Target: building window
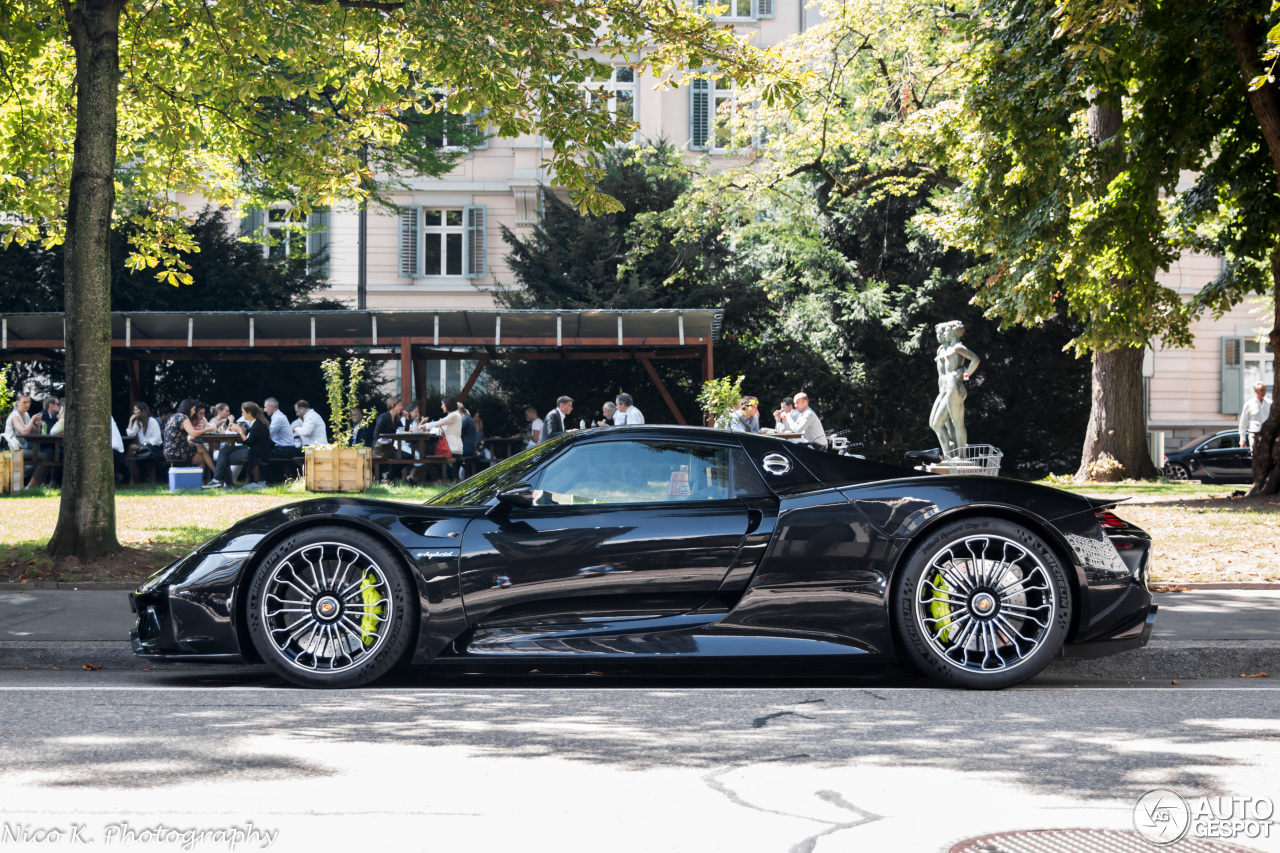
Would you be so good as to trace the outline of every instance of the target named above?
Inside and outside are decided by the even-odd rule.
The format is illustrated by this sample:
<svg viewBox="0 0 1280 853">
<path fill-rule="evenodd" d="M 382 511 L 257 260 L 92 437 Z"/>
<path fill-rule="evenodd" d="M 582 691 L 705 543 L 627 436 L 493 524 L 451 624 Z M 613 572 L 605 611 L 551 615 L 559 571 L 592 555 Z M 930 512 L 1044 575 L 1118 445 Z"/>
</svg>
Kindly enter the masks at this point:
<svg viewBox="0 0 1280 853">
<path fill-rule="evenodd" d="M 768 4 L 768 15 L 759 15 L 756 6 L 757 0 L 693 0 L 694 9 L 700 9 L 713 6 L 728 7 L 716 16 L 716 20 L 733 21 L 750 21 L 760 17 L 772 17 L 773 0 L 762 0 L 762 5 Z"/>
<path fill-rule="evenodd" d="M 444 276 L 462 276 L 463 262 L 464 231 L 462 210 L 422 209 L 423 229 L 423 262 L 422 273 L 423 277 Z"/>
<path fill-rule="evenodd" d="M 636 121 L 636 113 L 637 83 L 634 69 L 628 65 L 614 67 L 609 78 L 602 80 L 594 80 L 584 85 L 587 95 L 587 101 L 589 105 L 599 98 L 607 99 L 610 115 L 621 121 Z"/>
<path fill-rule="evenodd" d="M 434 111 L 424 114 L 423 119 L 431 123 L 426 136 L 427 140 L 433 147 L 446 151 L 462 151 L 474 148 L 487 148 L 487 139 L 479 127 L 476 115 L 451 112 L 447 109 L 448 93 L 442 89 L 433 89 L 427 97 L 435 107 Z"/>
<path fill-rule="evenodd" d="M 760 144 L 763 140 L 762 132 L 743 137 L 737 125 L 739 114 L 745 107 L 738 102 L 738 85 L 731 80 L 721 78 L 716 80 L 694 79 L 690 88 L 690 149 L 705 150 L 719 153 Z"/>
<path fill-rule="evenodd" d="M 321 278 L 328 278 L 329 208 L 316 208 L 304 218 L 295 218 L 290 207 L 280 206 L 264 210 L 256 209 L 247 211 L 240 221 L 240 234 L 260 243 L 264 257 L 271 261 L 307 260 L 307 271 Z"/>
<path fill-rule="evenodd" d="M 473 205 L 458 209 L 411 207 L 403 209 L 400 214 L 399 272 L 401 277 L 409 278 L 484 277 L 486 269 L 485 206 Z"/>
</svg>

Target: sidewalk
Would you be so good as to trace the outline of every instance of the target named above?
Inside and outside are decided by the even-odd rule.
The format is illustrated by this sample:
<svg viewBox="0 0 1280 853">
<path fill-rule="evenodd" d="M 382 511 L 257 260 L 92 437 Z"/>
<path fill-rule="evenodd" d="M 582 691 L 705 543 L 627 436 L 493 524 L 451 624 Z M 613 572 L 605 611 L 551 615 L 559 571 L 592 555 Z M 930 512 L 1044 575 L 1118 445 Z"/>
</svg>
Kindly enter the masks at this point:
<svg viewBox="0 0 1280 853">
<path fill-rule="evenodd" d="M 1159 610 L 1150 644 L 1143 649 L 1089 661 L 1056 661 L 1046 673 L 1055 677 L 1106 678 L 1180 678 L 1232 676 L 1263 671 L 1280 678 L 1280 590 L 1201 590 L 1155 595 Z M 127 639 L 134 622 L 124 590 L 10 590 L 0 591 L 0 667 L 31 666 L 24 661 L 38 651 L 38 666 L 49 656 L 81 656 L 90 651 L 114 665 L 146 665 L 129 652 Z"/>
</svg>

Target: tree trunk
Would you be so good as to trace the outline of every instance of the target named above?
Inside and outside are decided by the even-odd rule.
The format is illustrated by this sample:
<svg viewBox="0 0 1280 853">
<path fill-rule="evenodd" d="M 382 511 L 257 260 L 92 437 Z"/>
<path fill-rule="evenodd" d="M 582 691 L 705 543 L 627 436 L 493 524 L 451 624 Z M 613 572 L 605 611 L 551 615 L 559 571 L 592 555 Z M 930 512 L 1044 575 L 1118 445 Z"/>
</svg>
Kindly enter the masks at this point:
<svg viewBox="0 0 1280 853">
<path fill-rule="evenodd" d="M 1146 443 L 1142 388 L 1143 347 L 1131 347 L 1121 349 L 1095 352 L 1093 356 L 1091 411 L 1080 468 L 1076 475 L 1079 480 L 1113 481 L 1127 478 L 1147 478 L 1156 476 L 1156 469 L 1150 457 Z"/>
<path fill-rule="evenodd" d="M 110 317 L 110 229 L 114 199 L 114 177 L 117 143 L 117 101 L 119 81 L 119 16 L 125 0 L 82 0 L 67 8 L 67 20 L 76 57 L 76 130 L 66 226 L 65 255 L 66 415 L 63 482 L 57 527 L 46 549 L 55 558 L 75 556 L 85 561 L 118 551 L 114 496 L 114 471 L 109 429 L 111 324 Z"/>
<path fill-rule="evenodd" d="M 1138 346 L 1095 352 L 1093 356 L 1091 412 L 1077 479 L 1109 481 L 1122 479 L 1155 477 L 1156 469 L 1147 450 L 1141 375 L 1143 348 Z M 1095 96 L 1088 113 L 1089 135 L 1094 146 L 1103 150 L 1098 176 L 1099 194 L 1105 193 L 1107 187 L 1124 167 L 1125 153 L 1119 141 L 1123 120 L 1118 97 Z M 1115 287 L 1125 287 L 1124 280 L 1111 283 Z"/>
<path fill-rule="evenodd" d="M 1229 18 L 1226 27 L 1239 66 L 1249 104 L 1258 122 L 1272 159 L 1274 171 L 1273 178 L 1280 190 L 1280 85 L 1271 81 L 1254 91 L 1248 91 L 1248 81 L 1267 71 L 1261 60 L 1261 46 L 1265 40 L 1266 28 L 1260 19 L 1244 21 Z M 1263 425 L 1254 448 L 1253 471 L 1254 482 L 1249 495 L 1275 494 L 1280 492 L 1280 407 L 1273 406 L 1270 417 Z M 1268 335 L 1273 353 L 1280 354 L 1280 242 L 1272 253 L 1273 297 L 1275 304 L 1273 327 Z M 1274 360 L 1273 388 L 1280 389 L 1280 359 Z"/>
</svg>

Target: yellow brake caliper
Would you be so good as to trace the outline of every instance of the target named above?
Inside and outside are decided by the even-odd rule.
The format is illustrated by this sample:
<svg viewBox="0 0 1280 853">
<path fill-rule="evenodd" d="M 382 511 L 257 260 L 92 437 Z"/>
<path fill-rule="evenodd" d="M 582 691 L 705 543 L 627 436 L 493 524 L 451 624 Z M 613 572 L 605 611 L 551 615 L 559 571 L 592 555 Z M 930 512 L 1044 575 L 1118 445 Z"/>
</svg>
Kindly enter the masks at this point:
<svg viewBox="0 0 1280 853">
<path fill-rule="evenodd" d="M 368 571 L 363 580 L 361 591 L 362 602 L 366 608 L 361 621 L 361 628 L 364 633 L 362 639 L 364 646 L 370 646 L 375 640 L 379 623 L 377 617 L 382 616 L 385 608 L 378 606 L 383 597 L 376 591 L 377 579 L 372 571 Z"/>
<path fill-rule="evenodd" d="M 938 635 L 943 644 L 949 642 L 952 607 L 950 602 L 949 589 L 941 573 L 936 573 L 932 581 L 935 591 L 929 606 L 931 614 L 936 621 L 935 628 L 940 629 Z M 935 590 L 944 591 L 940 593 Z"/>
</svg>

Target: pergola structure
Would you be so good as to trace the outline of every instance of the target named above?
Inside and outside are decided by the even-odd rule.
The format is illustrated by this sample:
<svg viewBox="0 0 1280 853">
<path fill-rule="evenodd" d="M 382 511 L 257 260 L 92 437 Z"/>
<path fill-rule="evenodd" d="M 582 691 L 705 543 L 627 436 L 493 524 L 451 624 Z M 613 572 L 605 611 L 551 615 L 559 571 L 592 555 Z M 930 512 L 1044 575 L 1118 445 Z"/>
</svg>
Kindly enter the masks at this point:
<svg viewBox="0 0 1280 853">
<path fill-rule="evenodd" d="M 129 312 L 112 314 L 112 359 L 127 363 L 132 403 L 139 384 L 140 362 L 150 360 L 308 361 L 337 357 L 400 361 L 401 399 L 426 401 L 426 360 L 475 359 L 476 365 L 458 397 L 465 400 L 486 365 L 493 360 L 604 360 L 627 359 L 640 361 L 678 423 L 687 423 L 652 364 L 657 359 L 700 359 L 704 380 L 713 378 L 713 343 L 718 339 L 723 313 L 721 309 L 577 310 L 446 309 L 427 311 L 406 310 L 239 312 Z M 0 361 L 61 360 L 65 347 L 65 323 L 61 313 L 0 315 Z"/>
</svg>

